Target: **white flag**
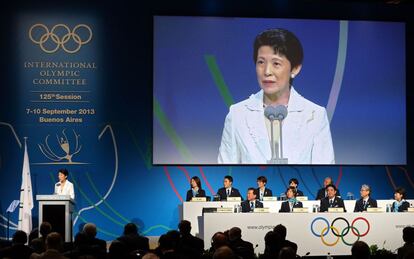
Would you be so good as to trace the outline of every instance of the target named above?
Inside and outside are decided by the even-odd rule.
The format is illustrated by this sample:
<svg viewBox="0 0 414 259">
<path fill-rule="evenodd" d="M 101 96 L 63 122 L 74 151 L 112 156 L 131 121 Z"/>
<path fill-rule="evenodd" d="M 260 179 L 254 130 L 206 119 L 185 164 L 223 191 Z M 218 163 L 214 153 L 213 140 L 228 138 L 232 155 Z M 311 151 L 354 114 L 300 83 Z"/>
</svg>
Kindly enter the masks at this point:
<svg viewBox="0 0 414 259">
<path fill-rule="evenodd" d="M 18 229 L 23 231 L 29 234 L 32 229 L 32 213 L 31 211 L 33 207 L 33 200 L 32 187 L 30 170 L 29 159 L 27 149 L 27 144 L 25 140 L 25 146 L 23 166 L 22 173 L 22 183 L 20 193 L 20 203 L 19 214 Z"/>
</svg>

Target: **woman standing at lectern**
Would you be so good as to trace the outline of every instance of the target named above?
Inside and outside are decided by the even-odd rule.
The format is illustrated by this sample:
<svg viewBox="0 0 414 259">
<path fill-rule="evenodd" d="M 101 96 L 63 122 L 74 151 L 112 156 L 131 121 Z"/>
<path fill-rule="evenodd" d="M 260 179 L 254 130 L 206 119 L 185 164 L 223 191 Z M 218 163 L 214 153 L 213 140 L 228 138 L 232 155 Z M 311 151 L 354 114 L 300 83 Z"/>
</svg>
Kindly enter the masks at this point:
<svg viewBox="0 0 414 259">
<path fill-rule="evenodd" d="M 75 197 L 73 184 L 68 180 L 67 179 L 69 174 L 67 170 L 68 169 L 61 169 L 58 171 L 58 175 L 59 183 L 58 181 L 55 185 L 55 189 L 54 193 L 58 195 L 69 195 L 73 200 Z"/>
<path fill-rule="evenodd" d="M 187 191 L 186 200 L 187 201 L 192 201 L 190 200 L 194 197 L 206 197 L 205 191 L 202 189 L 201 184 L 199 177 L 195 176 L 194 175 L 191 179 L 190 184 L 191 189 Z"/>
</svg>

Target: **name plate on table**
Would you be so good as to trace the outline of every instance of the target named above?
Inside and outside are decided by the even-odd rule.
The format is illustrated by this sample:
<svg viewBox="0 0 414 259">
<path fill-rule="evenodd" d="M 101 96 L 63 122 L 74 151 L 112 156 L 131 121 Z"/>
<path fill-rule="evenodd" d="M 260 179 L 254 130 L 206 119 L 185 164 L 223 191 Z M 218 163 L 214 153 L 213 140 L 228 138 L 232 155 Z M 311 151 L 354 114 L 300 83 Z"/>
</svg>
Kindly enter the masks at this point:
<svg viewBox="0 0 414 259">
<path fill-rule="evenodd" d="M 369 207 L 368 209 L 367 207 L 367 212 L 377 213 L 381 212 L 385 212 L 384 211 L 381 207 L 373 208 Z"/>
<path fill-rule="evenodd" d="M 226 201 L 231 202 L 241 202 L 241 197 L 227 197 Z"/>
<path fill-rule="evenodd" d="M 206 197 L 194 197 L 190 200 L 193 202 L 206 202 L 207 201 Z"/>
<path fill-rule="evenodd" d="M 344 212 L 344 208 L 340 207 L 341 208 L 337 207 L 339 208 L 328 208 L 328 212 L 333 213 L 339 213 Z"/>
<path fill-rule="evenodd" d="M 414 212 L 414 207 L 409 207 L 411 208 L 407 208 L 407 212 L 412 212 L 410 213 Z"/>
<path fill-rule="evenodd" d="M 254 208 L 254 211 L 252 212 L 257 213 L 269 213 L 269 211 L 270 213 L 269 208 Z"/>
<path fill-rule="evenodd" d="M 298 196 L 297 195 L 296 200 L 301 201 L 307 201 L 308 200 L 308 196 Z"/>
<path fill-rule="evenodd" d="M 277 201 L 277 197 L 263 197 L 263 201 Z"/>
<path fill-rule="evenodd" d="M 218 207 L 216 212 L 219 213 L 233 213 L 233 208 L 227 207 L 220 207 L 219 209 Z"/>
<path fill-rule="evenodd" d="M 293 211 L 291 212 L 298 213 L 308 213 L 309 211 L 309 209 L 305 207 L 303 208 L 293 208 Z"/>
</svg>

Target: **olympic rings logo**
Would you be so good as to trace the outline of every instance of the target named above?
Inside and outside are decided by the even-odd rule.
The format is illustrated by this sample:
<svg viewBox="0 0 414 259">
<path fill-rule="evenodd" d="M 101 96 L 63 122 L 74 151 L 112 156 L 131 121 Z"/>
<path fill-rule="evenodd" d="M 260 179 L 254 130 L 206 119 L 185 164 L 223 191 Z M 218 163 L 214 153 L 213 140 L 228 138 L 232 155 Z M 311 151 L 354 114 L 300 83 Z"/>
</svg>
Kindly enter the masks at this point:
<svg viewBox="0 0 414 259">
<path fill-rule="evenodd" d="M 50 54 L 58 51 L 60 47 L 67 53 L 72 54 L 78 52 L 82 46 L 90 42 L 92 39 L 93 34 L 91 29 L 88 25 L 84 24 L 78 24 L 71 30 L 67 25 L 63 24 L 58 24 L 53 26 L 50 31 L 47 26 L 43 24 L 38 23 L 33 25 L 29 30 L 28 34 L 31 41 L 36 44 L 40 46 L 43 51 Z M 84 40 L 78 33 L 81 29 L 86 29 L 87 35 Z M 41 37 L 36 37 L 40 33 L 33 33 L 38 31 L 42 31 Z M 57 31 L 61 31 L 64 30 L 64 34 L 63 35 Z"/>
<path fill-rule="evenodd" d="M 321 238 L 322 243 L 327 246 L 335 246 L 339 242 L 340 238 L 345 245 L 351 246 L 362 237 L 366 236 L 370 230 L 370 225 L 367 219 L 362 217 L 358 217 L 353 220 L 351 224 L 349 223 L 347 219 L 343 217 L 339 217 L 334 219 L 330 225 L 329 221 L 323 217 L 317 217 L 312 221 L 311 226 L 311 231 L 314 236 Z M 353 225 L 358 221 L 363 221 L 366 223 L 367 227 L 364 233 L 360 233 L 360 231 Z M 318 221 L 322 221 L 326 223 L 326 227 L 322 228 L 321 230 L 316 232 L 314 228 L 314 224 Z M 357 238 L 353 243 L 346 241 L 344 237 L 348 235 L 351 231 Z M 331 243 L 329 243 L 325 240 L 325 236 L 330 232 L 336 237 L 336 240 Z M 339 221 L 344 221 L 347 226 L 340 231 L 336 226 L 335 228 L 334 224 Z"/>
</svg>

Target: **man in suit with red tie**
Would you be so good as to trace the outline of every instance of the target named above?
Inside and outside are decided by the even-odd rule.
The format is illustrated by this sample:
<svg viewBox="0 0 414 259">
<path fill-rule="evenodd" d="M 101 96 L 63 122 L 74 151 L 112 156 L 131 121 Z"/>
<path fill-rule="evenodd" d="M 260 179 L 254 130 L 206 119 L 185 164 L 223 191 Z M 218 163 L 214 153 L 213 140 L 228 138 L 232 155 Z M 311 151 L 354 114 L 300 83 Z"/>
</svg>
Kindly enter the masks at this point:
<svg viewBox="0 0 414 259">
<path fill-rule="evenodd" d="M 247 195 L 247 200 L 242 202 L 241 205 L 242 208 L 242 212 L 253 212 L 255 208 L 263 208 L 263 203 L 257 200 L 256 197 L 256 192 L 254 188 L 250 187 L 248 190 Z"/>
<path fill-rule="evenodd" d="M 335 185 L 331 184 L 330 184 L 326 186 L 327 195 L 328 196 L 320 200 L 320 211 L 323 212 L 327 212 L 328 210 L 328 208 L 343 208 L 345 213 L 346 211 L 343 199 L 340 198 L 336 196 L 337 189 Z"/>
<path fill-rule="evenodd" d="M 217 192 L 217 195 L 219 195 L 221 201 L 226 201 L 227 199 L 227 197 L 240 197 L 242 201 L 243 199 L 243 198 L 240 193 L 239 190 L 233 187 L 232 188 L 233 180 L 232 176 L 228 175 L 227 174 L 224 178 L 223 183 L 224 187 L 219 189 Z"/>
</svg>

